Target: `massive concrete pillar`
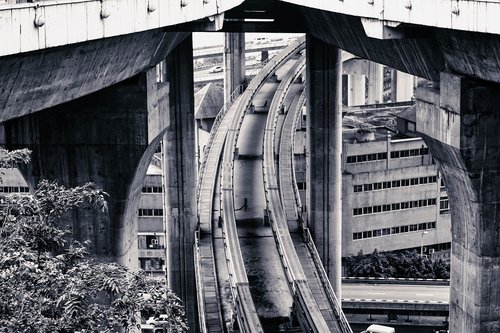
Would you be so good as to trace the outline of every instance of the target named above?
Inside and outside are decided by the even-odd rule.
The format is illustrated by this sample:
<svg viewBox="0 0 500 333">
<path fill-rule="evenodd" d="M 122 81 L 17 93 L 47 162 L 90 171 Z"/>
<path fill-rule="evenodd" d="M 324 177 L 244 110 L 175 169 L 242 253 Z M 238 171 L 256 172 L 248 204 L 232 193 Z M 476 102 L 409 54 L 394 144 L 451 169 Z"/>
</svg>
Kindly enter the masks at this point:
<svg viewBox="0 0 500 333">
<path fill-rule="evenodd" d="M 352 75 L 348 75 L 348 83 L 347 94 L 348 92 L 347 101 L 347 106 L 360 105 L 364 105 L 365 103 L 366 88 L 365 75 L 354 75 L 350 74 Z"/>
<path fill-rule="evenodd" d="M 306 47 L 307 53 L 307 89 L 308 117 L 307 140 L 308 147 L 306 159 L 307 163 L 307 199 L 308 221 L 316 246 L 337 296 L 340 297 L 341 253 L 341 146 L 341 54 L 339 49 L 316 38 L 311 35 L 307 35 Z"/>
<path fill-rule="evenodd" d="M 500 126 L 500 85 L 477 81 L 447 74 L 441 74 L 440 89 L 434 89 L 421 87 L 417 89 L 417 129 L 424 134 L 424 138 L 440 168 L 446 184 L 451 207 L 452 231 L 450 302 L 450 332 L 491 333 L 500 331 L 500 193 L 500 142 L 497 137 Z"/>
<path fill-rule="evenodd" d="M 87 182 L 92 182 L 109 193 L 107 214 L 86 208 L 77 209 L 63 216 L 62 223 L 68 227 L 74 238 L 80 241 L 90 240 L 89 250 L 99 261 L 116 261 L 134 270 L 138 268 L 137 249 L 137 219 L 138 201 L 141 191 L 143 179 L 150 161 L 163 135 L 161 122 L 152 120 L 159 119 L 159 106 L 165 101 L 161 98 L 169 93 L 167 89 L 157 86 L 154 69 L 78 99 L 41 111 L 5 122 L 6 143 L 9 148 L 27 147 L 32 150 L 32 162 L 21 170 L 32 188 L 42 179 L 57 180 L 59 184 L 72 187 L 82 185 Z M 152 125 L 148 125 L 148 120 L 155 124 L 155 131 Z"/>
<path fill-rule="evenodd" d="M 410 101 L 414 95 L 414 76 L 397 70 L 393 69 L 391 75 L 391 102 L 397 102 Z"/>
<path fill-rule="evenodd" d="M 225 33 L 224 48 L 224 66 L 225 70 L 224 79 L 224 99 L 225 103 L 230 101 L 230 96 L 235 90 L 245 79 L 245 33 Z"/>
<path fill-rule="evenodd" d="M 370 61 L 368 67 L 367 79 L 368 79 L 367 104 L 372 104 L 383 103 L 383 91 L 384 93 L 383 85 L 383 65 Z"/>
<path fill-rule="evenodd" d="M 195 134 L 192 47 L 192 38 L 187 38 L 170 53 L 166 60 L 166 79 L 169 85 L 169 107 L 166 123 L 166 133 L 163 147 L 165 180 L 167 232 L 167 276 L 170 288 L 183 300 L 191 330 L 195 331 L 197 327 L 197 312 L 193 246 L 194 242 L 194 233 L 197 225 L 196 214 L 196 179 Z"/>
</svg>

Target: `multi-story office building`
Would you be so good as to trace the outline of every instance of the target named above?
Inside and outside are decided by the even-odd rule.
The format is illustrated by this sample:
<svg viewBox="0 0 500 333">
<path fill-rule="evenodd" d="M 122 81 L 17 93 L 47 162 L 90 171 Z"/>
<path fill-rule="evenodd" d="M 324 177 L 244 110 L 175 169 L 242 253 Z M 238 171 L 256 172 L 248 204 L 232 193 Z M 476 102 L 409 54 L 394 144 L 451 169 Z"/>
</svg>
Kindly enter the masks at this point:
<svg viewBox="0 0 500 333">
<path fill-rule="evenodd" d="M 361 251 L 365 253 L 372 252 L 375 248 L 381 251 L 421 248 L 426 253 L 449 248 L 451 237 L 450 229 L 451 221 L 447 204 L 447 197 L 443 188 L 436 165 L 432 162 L 432 157 L 421 138 L 393 138 L 388 135 L 384 138 L 361 142 L 345 141 L 343 149 L 343 176 L 342 180 L 343 256 L 354 255 Z"/>
<path fill-rule="evenodd" d="M 385 127 L 375 127 L 367 123 L 363 123 L 363 112 L 357 113 L 354 121 L 349 122 L 348 116 L 344 119 L 343 142 L 342 213 L 342 256 L 356 255 L 360 252 L 370 253 L 375 249 L 382 251 L 393 251 L 409 249 L 418 249 L 427 254 L 449 249 L 451 240 L 451 220 L 449 212 L 448 198 L 436 164 L 434 164 L 431 154 L 416 131 L 414 108 L 410 108 L 401 112 L 392 123 L 397 124 L 397 131 L 389 130 Z M 305 171 L 306 165 L 303 153 L 305 145 L 305 133 L 301 125 L 296 135 L 295 160 L 296 177 L 302 198 L 302 203 L 305 204 Z"/>
<path fill-rule="evenodd" d="M 142 191 L 139 203 L 138 216 L 138 245 L 139 249 L 138 253 L 139 267 L 147 273 L 153 276 L 165 276 L 166 241 L 165 224 L 163 210 L 163 200 L 162 169 L 157 165 L 151 164 L 148 169 L 143 184 Z"/>
</svg>

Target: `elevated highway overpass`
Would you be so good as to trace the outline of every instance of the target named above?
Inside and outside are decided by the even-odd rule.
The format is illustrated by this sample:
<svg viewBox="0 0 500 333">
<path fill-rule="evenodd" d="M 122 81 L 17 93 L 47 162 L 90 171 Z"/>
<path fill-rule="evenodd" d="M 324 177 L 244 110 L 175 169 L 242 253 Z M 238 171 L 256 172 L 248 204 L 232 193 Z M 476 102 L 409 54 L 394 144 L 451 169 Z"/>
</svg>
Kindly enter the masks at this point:
<svg viewBox="0 0 500 333">
<path fill-rule="evenodd" d="M 192 323 L 196 320 L 193 290 L 192 246 L 195 226 L 195 157 L 192 107 L 192 49 L 188 32 L 204 30 L 304 32 L 308 34 L 308 101 L 311 114 L 319 117 L 309 130 L 321 130 L 321 137 L 332 141 L 313 140 L 312 167 L 322 172 L 321 161 L 339 161 L 340 150 L 329 156 L 327 147 L 337 147 L 335 124 L 328 115 L 337 114 L 340 65 L 337 47 L 356 55 L 431 80 L 428 85 L 417 90 L 417 128 L 423 135 L 447 182 L 452 214 L 452 271 L 450 305 L 450 326 L 452 332 L 497 332 L 500 328 L 500 252 L 497 245 L 500 234 L 497 218 L 499 149 L 497 141 L 500 67 L 499 1 L 414 1 L 373 0 L 358 2 L 228 0 L 212 1 L 96 1 L 79 1 L 44 1 L 33 3 L 8 2 L 0 6 L 0 120 L 4 122 L 6 143 L 11 147 L 27 146 L 34 150 L 32 170 L 25 170 L 31 185 L 41 178 L 57 179 L 68 187 L 92 180 L 111 194 L 109 216 L 97 217 L 81 212 L 69 222 L 76 239 L 92 239 L 91 251 L 105 260 L 116 260 L 133 267 L 136 242 L 134 238 L 137 197 L 145 168 L 160 139 L 167 134 L 164 147 L 168 191 L 177 195 L 168 196 L 166 214 L 173 223 L 169 234 L 169 277 L 172 286 L 185 300 Z M 339 289 L 336 259 L 338 255 L 338 213 L 320 204 L 340 201 L 335 185 L 335 167 L 332 172 L 315 174 L 308 189 L 322 183 L 329 189 L 308 203 L 313 219 L 312 234 L 335 290 Z M 166 71 L 158 73 L 151 69 L 166 57 Z"/>
</svg>

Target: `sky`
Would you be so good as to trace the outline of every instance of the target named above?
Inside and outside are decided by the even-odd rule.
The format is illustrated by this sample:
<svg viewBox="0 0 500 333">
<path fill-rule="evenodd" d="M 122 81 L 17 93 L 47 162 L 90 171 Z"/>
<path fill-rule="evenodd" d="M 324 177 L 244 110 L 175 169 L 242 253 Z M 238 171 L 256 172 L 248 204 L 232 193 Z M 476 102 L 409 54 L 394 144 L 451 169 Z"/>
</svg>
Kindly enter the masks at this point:
<svg viewBox="0 0 500 333">
<path fill-rule="evenodd" d="M 204 47 L 208 46 L 221 45 L 223 44 L 224 33 L 218 32 L 197 32 L 193 34 L 193 47 L 196 48 Z M 301 34 L 283 33 L 246 33 L 246 41 L 248 42 L 258 37 L 267 37 L 271 39 L 276 38 L 286 38 L 294 36 L 298 36 Z"/>
</svg>

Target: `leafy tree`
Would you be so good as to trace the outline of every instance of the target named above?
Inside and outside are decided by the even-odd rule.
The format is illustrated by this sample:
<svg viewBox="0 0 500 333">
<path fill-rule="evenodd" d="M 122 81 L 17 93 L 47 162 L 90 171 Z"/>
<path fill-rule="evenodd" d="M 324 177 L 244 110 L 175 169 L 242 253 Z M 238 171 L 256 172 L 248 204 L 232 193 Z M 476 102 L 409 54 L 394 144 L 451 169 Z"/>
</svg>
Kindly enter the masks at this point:
<svg viewBox="0 0 500 333">
<path fill-rule="evenodd" d="M 87 203 L 104 212 L 107 208 L 105 199 L 107 194 L 90 183 L 69 189 L 56 183 L 43 180 L 31 194 L 9 194 L 2 198 L 0 208 L 0 332 L 113 332 L 123 329 L 128 332 L 134 331 L 140 326 L 141 316 L 147 317 L 168 314 L 170 321 L 164 325 L 176 332 L 187 332 L 186 320 L 181 302 L 166 286 L 164 281 L 148 280 L 142 272 L 133 272 L 117 264 L 99 263 L 89 258 L 85 245 L 70 239 L 69 231 L 58 227 L 58 220 L 64 212 Z M 29 150 L 10 152 L 0 150 L 0 167 L 11 167 L 17 163 L 29 161 Z"/>
<path fill-rule="evenodd" d="M 378 252 L 376 248 L 373 253 L 366 255 L 360 251 L 357 256 L 346 257 L 344 260 L 346 275 L 356 277 L 385 277 L 408 278 L 449 279 L 449 264 L 441 259 L 433 259 L 421 256 L 416 251 L 390 252 Z"/>
</svg>

